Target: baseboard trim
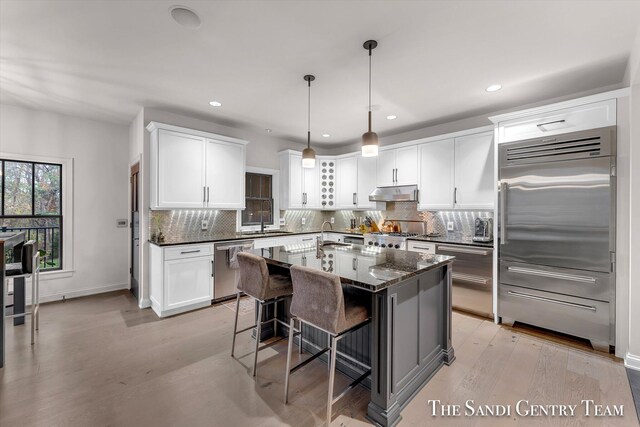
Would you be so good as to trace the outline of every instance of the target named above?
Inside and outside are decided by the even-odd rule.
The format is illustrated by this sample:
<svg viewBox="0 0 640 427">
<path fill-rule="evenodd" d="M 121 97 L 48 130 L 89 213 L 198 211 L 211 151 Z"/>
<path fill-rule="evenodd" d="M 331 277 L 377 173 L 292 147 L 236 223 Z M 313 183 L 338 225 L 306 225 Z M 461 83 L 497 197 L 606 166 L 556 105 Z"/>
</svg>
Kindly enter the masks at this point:
<svg viewBox="0 0 640 427">
<path fill-rule="evenodd" d="M 640 371 L 640 356 L 634 355 L 630 354 L 632 353 L 627 352 L 624 359 L 624 363 L 627 368 Z"/>
<path fill-rule="evenodd" d="M 98 294 L 119 290 L 129 289 L 129 283 L 122 283 L 120 284 L 112 284 L 99 287 L 82 289 L 70 291 L 63 291 L 58 293 L 40 296 L 40 303 L 43 303 L 56 301 L 60 301 L 64 299 L 69 299 Z M 27 304 L 31 304 L 30 297 L 26 302 Z M 26 287 L 29 287 L 28 283 Z"/>
<path fill-rule="evenodd" d="M 152 307 L 152 303 L 150 299 L 149 298 L 145 298 L 145 299 L 140 300 L 139 304 L 139 308 L 143 309 Z"/>
</svg>

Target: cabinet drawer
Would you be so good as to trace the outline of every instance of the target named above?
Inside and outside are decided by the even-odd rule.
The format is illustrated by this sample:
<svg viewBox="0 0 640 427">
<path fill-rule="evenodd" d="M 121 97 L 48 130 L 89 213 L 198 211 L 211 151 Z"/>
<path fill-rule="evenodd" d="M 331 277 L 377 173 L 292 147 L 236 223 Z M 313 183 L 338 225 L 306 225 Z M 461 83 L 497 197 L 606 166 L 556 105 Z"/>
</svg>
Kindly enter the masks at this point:
<svg viewBox="0 0 640 427">
<path fill-rule="evenodd" d="M 498 315 L 507 319 L 514 320 L 600 342 L 608 342 L 612 345 L 609 322 L 610 316 L 610 307 L 609 303 L 562 295 L 553 293 L 500 284 L 499 289 Z"/>
<path fill-rule="evenodd" d="M 433 243 L 420 241 L 407 241 L 407 250 L 412 251 L 429 254 L 434 254 L 436 253 L 435 249 L 437 244 Z"/>
<path fill-rule="evenodd" d="M 164 249 L 164 260 L 168 260 L 186 258 L 205 256 L 209 256 L 213 254 L 213 245 L 209 244 L 204 245 L 189 245 L 172 247 Z"/>
<path fill-rule="evenodd" d="M 532 138 L 548 136 L 589 129 L 612 126 L 616 125 L 616 100 L 612 99 L 580 106 L 552 111 L 538 115 L 506 121 L 499 124 L 499 133 L 500 143 Z"/>
<path fill-rule="evenodd" d="M 472 278 L 484 278 L 488 279 L 490 284 L 493 273 L 493 248 L 475 247 L 462 245 L 442 244 L 436 244 L 436 253 L 440 255 L 447 255 L 456 257 L 453 264 L 453 270 L 454 274 L 458 274 L 461 278 L 467 277 Z"/>
</svg>

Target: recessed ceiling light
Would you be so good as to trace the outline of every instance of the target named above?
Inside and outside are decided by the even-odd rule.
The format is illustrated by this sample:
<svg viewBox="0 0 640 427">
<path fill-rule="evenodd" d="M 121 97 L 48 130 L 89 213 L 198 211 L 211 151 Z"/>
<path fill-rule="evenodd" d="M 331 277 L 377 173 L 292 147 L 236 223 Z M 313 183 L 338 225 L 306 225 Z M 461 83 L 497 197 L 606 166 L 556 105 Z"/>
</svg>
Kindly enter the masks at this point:
<svg viewBox="0 0 640 427">
<path fill-rule="evenodd" d="M 201 21 L 197 14 L 192 10 L 186 7 L 176 5 L 169 8 L 171 15 L 176 22 L 181 25 L 187 28 L 194 29 L 200 27 Z"/>
<path fill-rule="evenodd" d="M 270 133 L 273 131 L 271 130 L 273 129 L 267 128 L 266 127 L 265 132 Z"/>
<path fill-rule="evenodd" d="M 321 135 L 323 136 L 321 137 L 328 138 L 331 136 L 331 135 L 327 133 L 325 133 Z"/>
<path fill-rule="evenodd" d="M 388 120 L 394 120 L 398 117 L 395 115 L 389 115 L 385 118 Z"/>
<path fill-rule="evenodd" d="M 488 92 L 494 92 L 499 90 L 503 87 L 499 84 L 495 84 L 488 86 L 485 90 Z"/>
<path fill-rule="evenodd" d="M 220 102 L 216 101 L 210 101 L 209 104 L 214 107 L 219 107 L 223 105 Z"/>
</svg>

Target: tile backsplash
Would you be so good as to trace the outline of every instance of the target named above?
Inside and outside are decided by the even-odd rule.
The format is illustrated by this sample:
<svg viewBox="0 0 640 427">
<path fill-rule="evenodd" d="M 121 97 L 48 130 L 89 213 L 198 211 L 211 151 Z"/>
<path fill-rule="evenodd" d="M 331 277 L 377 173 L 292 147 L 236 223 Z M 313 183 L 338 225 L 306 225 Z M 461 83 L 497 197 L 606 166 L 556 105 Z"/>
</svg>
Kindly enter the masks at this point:
<svg viewBox="0 0 640 427">
<path fill-rule="evenodd" d="M 493 216 L 493 211 L 418 211 L 417 203 L 404 202 L 400 203 L 387 203 L 384 210 L 357 211 L 353 210 L 328 211 L 306 210 L 286 210 L 280 211 L 280 217 L 285 219 L 285 229 L 294 232 L 318 230 L 324 221 L 329 221 L 334 218 L 333 230 L 337 231 L 344 230 L 350 227 L 350 219 L 355 218 L 358 224 L 367 216 L 373 218 L 380 227 L 385 219 L 400 221 L 403 231 L 415 232 L 420 234 L 427 233 L 435 233 L 452 237 L 469 238 L 473 236 L 474 222 L 476 217 L 489 218 Z M 151 211 L 149 235 L 155 234 L 159 227 L 167 238 L 188 240 L 195 237 L 211 236 L 222 233 L 232 233 L 236 231 L 236 211 L 214 210 L 172 210 L 168 211 Z M 210 222 L 207 230 L 201 230 L 201 223 L 204 218 Z M 447 224 L 451 220 L 454 224 L 454 231 L 447 231 Z M 301 224 L 304 217 L 305 225 Z"/>
</svg>

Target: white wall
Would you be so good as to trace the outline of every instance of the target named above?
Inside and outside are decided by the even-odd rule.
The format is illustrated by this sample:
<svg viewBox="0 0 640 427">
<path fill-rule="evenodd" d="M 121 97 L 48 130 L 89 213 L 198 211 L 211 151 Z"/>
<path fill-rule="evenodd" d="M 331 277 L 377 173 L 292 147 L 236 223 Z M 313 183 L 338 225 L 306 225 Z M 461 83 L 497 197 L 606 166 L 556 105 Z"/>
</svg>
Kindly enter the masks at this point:
<svg viewBox="0 0 640 427">
<path fill-rule="evenodd" d="M 128 288 L 128 228 L 116 228 L 116 219 L 128 218 L 127 184 L 128 180 L 127 160 L 129 134 L 126 126 L 96 121 L 6 105 L 0 105 L 0 152 L 30 156 L 40 156 L 73 159 L 73 241 L 70 249 L 73 253 L 73 271 L 68 274 L 46 273 L 41 274 L 41 295 L 43 301 L 67 298 L 117 289 Z"/>
<path fill-rule="evenodd" d="M 629 296 L 629 349 L 625 359 L 627 366 L 640 370 L 640 32 L 638 33 L 631 57 L 628 72 L 631 89 L 631 106 L 630 110 L 631 116 L 630 179 L 630 239 L 629 252 L 630 264 L 629 275 L 630 279 Z"/>
</svg>

